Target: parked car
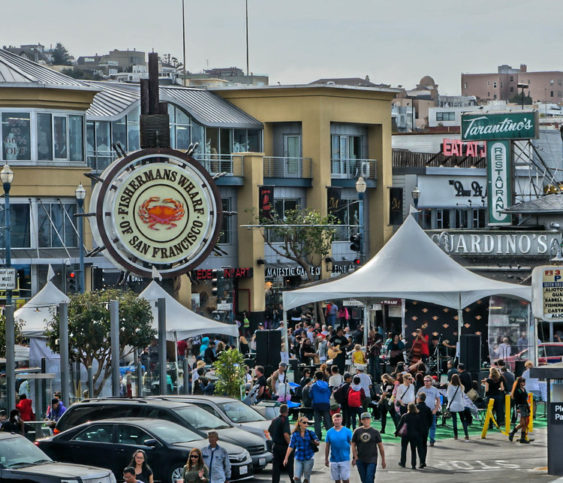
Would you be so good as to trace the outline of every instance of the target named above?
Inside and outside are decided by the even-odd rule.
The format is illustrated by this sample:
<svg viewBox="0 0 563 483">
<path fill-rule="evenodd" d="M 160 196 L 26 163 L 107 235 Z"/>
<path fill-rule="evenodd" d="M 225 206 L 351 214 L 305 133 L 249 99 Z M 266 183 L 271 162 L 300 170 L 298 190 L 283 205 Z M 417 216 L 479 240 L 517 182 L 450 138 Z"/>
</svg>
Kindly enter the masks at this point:
<svg viewBox="0 0 563 483">
<path fill-rule="evenodd" d="M 0 432 L 0 481 L 20 481 L 42 483 L 66 483 L 70 482 L 79 483 L 93 482 L 100 483 L 117 483 L 113 473 L 107 469 L 95 467 L 90 465 L 81 465 L 64 462 L 55 462 L 39 448 L 23 436 L 12 433 Z"/>
<path fill-rule="evenodd" d="M 552 343 L 542 343 L 538 344 L 538 365 L 543 365 L 561 362 L 563 361 L 563 343 L 557 342 Z M 513 372 L 515 369 L 516 361 L 520 360 L 525 361 L 529 359 L 529 353 L 528 348 L 515 355 L 505 358 L 506 365 L 507 363 Z"/>
<path fill-rule="evenodd" d="M 121 475 L 122 470 L 128 465 L 135 450 L 142 449 L 147 453 L 148 463 L 153 471 L 155 480 L 173 483 L 183 475 L 183 470 L 190 450 L 195 447 L 202 449 L 208 445 L 208 441 L 186 427 L 166 420 L 147 418 L 117 418 L 99 420 L 80 425 L 48 438 L 37 440 L 38 446 L 54 459 L 79 463 L 88 461 L 110 469 L 116 474 Z M 253 476 L 252 458 L 247 450 L 220 440 L 219 444 L 228 452 L 232 470 L 231 481 L 248 479 Z"/>
<path fill-rule="evenodd" d="M 272 454 L 267 449 L 264 439 L 256 435 L 235 427 L 197 406 L 181 401 L 162 400 L 158 398 L 136 399 L 104 398 L 85 400 L 69 407 L 59 420 L 55 428 L 55 432 L 65 430 L 88 421 L 103 419 L 123 417 L 139 417 L 165 419 L 181 425 L 206 438 L 208 431 L 213 430 L 217 431 L 220 440 L 239 446 L 248 450 L 252 458 L 255 471 L 263 469 L 272 458 Z"/>
<path fill-rule="evenodd" d="M 187 395 L 169 395 L 165 396 L 153 396 L 157 398 L 175 401 L 182 401 L 197 405 L 231 425 L 237 427 L 261 437 L 265 440 L 269 451 L 271 451 L 271 438 L 268 430 L 271 422 L 257 411 L 239 400 L 227 397 L 217 396 Z"/>
</svg>

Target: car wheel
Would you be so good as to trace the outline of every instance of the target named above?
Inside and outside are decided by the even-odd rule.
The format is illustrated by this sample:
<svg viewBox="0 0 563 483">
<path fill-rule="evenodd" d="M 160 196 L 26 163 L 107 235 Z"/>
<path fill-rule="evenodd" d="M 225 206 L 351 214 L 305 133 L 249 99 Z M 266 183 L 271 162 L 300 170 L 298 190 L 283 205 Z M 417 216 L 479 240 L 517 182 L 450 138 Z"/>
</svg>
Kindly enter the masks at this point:
<svg viewBox="0 0 563 483">
<path fill-rule="evenodd" d="M 170 472 L 170 477 L 169 479 L 170 483 L 176 483 L 177 480 L 183 478 L 184 466 L 180 463 L 176 463 L 172 468 Z"/>
</svg>

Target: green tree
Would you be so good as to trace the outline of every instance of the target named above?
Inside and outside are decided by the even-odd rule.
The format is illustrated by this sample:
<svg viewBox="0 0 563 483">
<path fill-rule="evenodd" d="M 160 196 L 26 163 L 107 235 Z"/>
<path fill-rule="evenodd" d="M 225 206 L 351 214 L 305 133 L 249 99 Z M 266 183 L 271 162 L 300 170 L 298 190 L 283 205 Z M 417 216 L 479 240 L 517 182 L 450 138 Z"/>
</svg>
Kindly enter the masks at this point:
<svg viewBox="0 0 563 483">
<path fill-rule="evenodd" d="M 66 48 L 59 41 L 56 45 L 53 51 L 53 65 L 71 65 L 70 56 Z"/>
<path fill-rule="evenodd" d="M 0 357 L 6 357 L 6 319 L 4 315 L 0 315 Z M 15 321 L 14 325 L 15 333 L 15 339 L 16 343 L 20 343 L 22 340 L 22 335 L 21 331 L 23 322 L 21 321 Z"/>
<path fill-rule="evenodd" d="M 245 381 L 245 364 L 243 355 L 237 349 L 230 349 L 220 353 L 218 358 L 213 365 L 217 379 L 215 386 L 215 393 L 239 399 L 241 395 L 241 388 Z"/>
<path fill-rule="evenodd" d="M 320 263 L 330 253 L 336 230 L 334 225 L 340 222 L 333 215 L 323 216 L 318 211 L 309 209 L 298 209 L 296 210 L 286 210 L 282 218 L 275 211 L 270 219 L 261 219 L 260 223 L 264 228 L 262 232 L 267 245 L 277 254 L 295 262 L 302 267 L 308 280 L 314 280 L 311 271 L 311 267 Z"/>
<path fill-rule="evenodd" d="M 94 375 L 94 396 L 99 395 L 106 381 L 111 375 L 111 351 L 109 301 L 114 300 L 119 300 L 120 358 L 129 355 L 134 349 L 147 346 L 156 334 L 155 330 L 151 328 L 152 316 L 150 303 L 146 300 L 140 298 L 133 292 L 114 289 L 71 295 L 68 310 L 70 355 L 71 361 L 78 361 L 86 367 L 91 367 L 96 360 L 97 366 Z M 48 324 L 46 333 L 49 347 L 54 351 L 59 352 L 59 322 L 57 314 Z"/>
<path fill-rule="evenodd" d="M 61 73 L 76 79 L 87 80 L 101 80 L 104 78 L 100 74 L 90 71 L 86 70 L 82 70 L 75 68 L 66 68 L 61 71 Z"/>
<path fill-rule="evenodd" d="M 511 99 L 510 97 L 509 102 L 515 104 L 522 105 L 522 94 L 515 94 Z M 534 103 L 533 102 L 532 98 L 528 95 L 524 95 L 524 105 L 531 105 Z"/>
</svg>

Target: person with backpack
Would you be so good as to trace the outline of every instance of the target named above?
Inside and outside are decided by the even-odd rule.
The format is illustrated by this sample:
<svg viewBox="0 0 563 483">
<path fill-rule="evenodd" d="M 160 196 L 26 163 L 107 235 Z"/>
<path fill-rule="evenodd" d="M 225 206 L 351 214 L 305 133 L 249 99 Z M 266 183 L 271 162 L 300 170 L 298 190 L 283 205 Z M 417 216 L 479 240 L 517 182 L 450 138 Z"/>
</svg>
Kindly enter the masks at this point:
<svg viewBox="0 0 563 483">
<path fill-rule="evenodd" d="M 363 405 L 366 395 L 361 383 L 360 377 L 357 374 L 353 379 L 353 383 L 350 385 L 347 396 L 347 402 L 350 418 L 352 429 L 356 429 L 356 421 L 360 416 L 363 410 Z"/>
<path fill-rule="evenodd" d="M 311 402 L 312 409 L 313 407 L 315 432 L 319 440 L 322 438 L 321 428 L 321 419 L 323 419 L 326 431 L 332 427 L 330 412 L 330 400 L 331 392 L 327 382 L 324 381 L 324 374 L 320 371 L 315 372 L 315 381 L 312 385 L 310 390 Z"/>
<path fill-rule="evenodd" d="M 343 377 L 343 382 L 334 390 L 333 395 L 335 400 L 340 406 L 343 417 L 343 423 L 346 427 L 350 427 L 350 414 L 348 406 L 348 392 L 350 385 L 352 381 L 352 377 L 350 373 L 345 373 Z"/>
</svg>

